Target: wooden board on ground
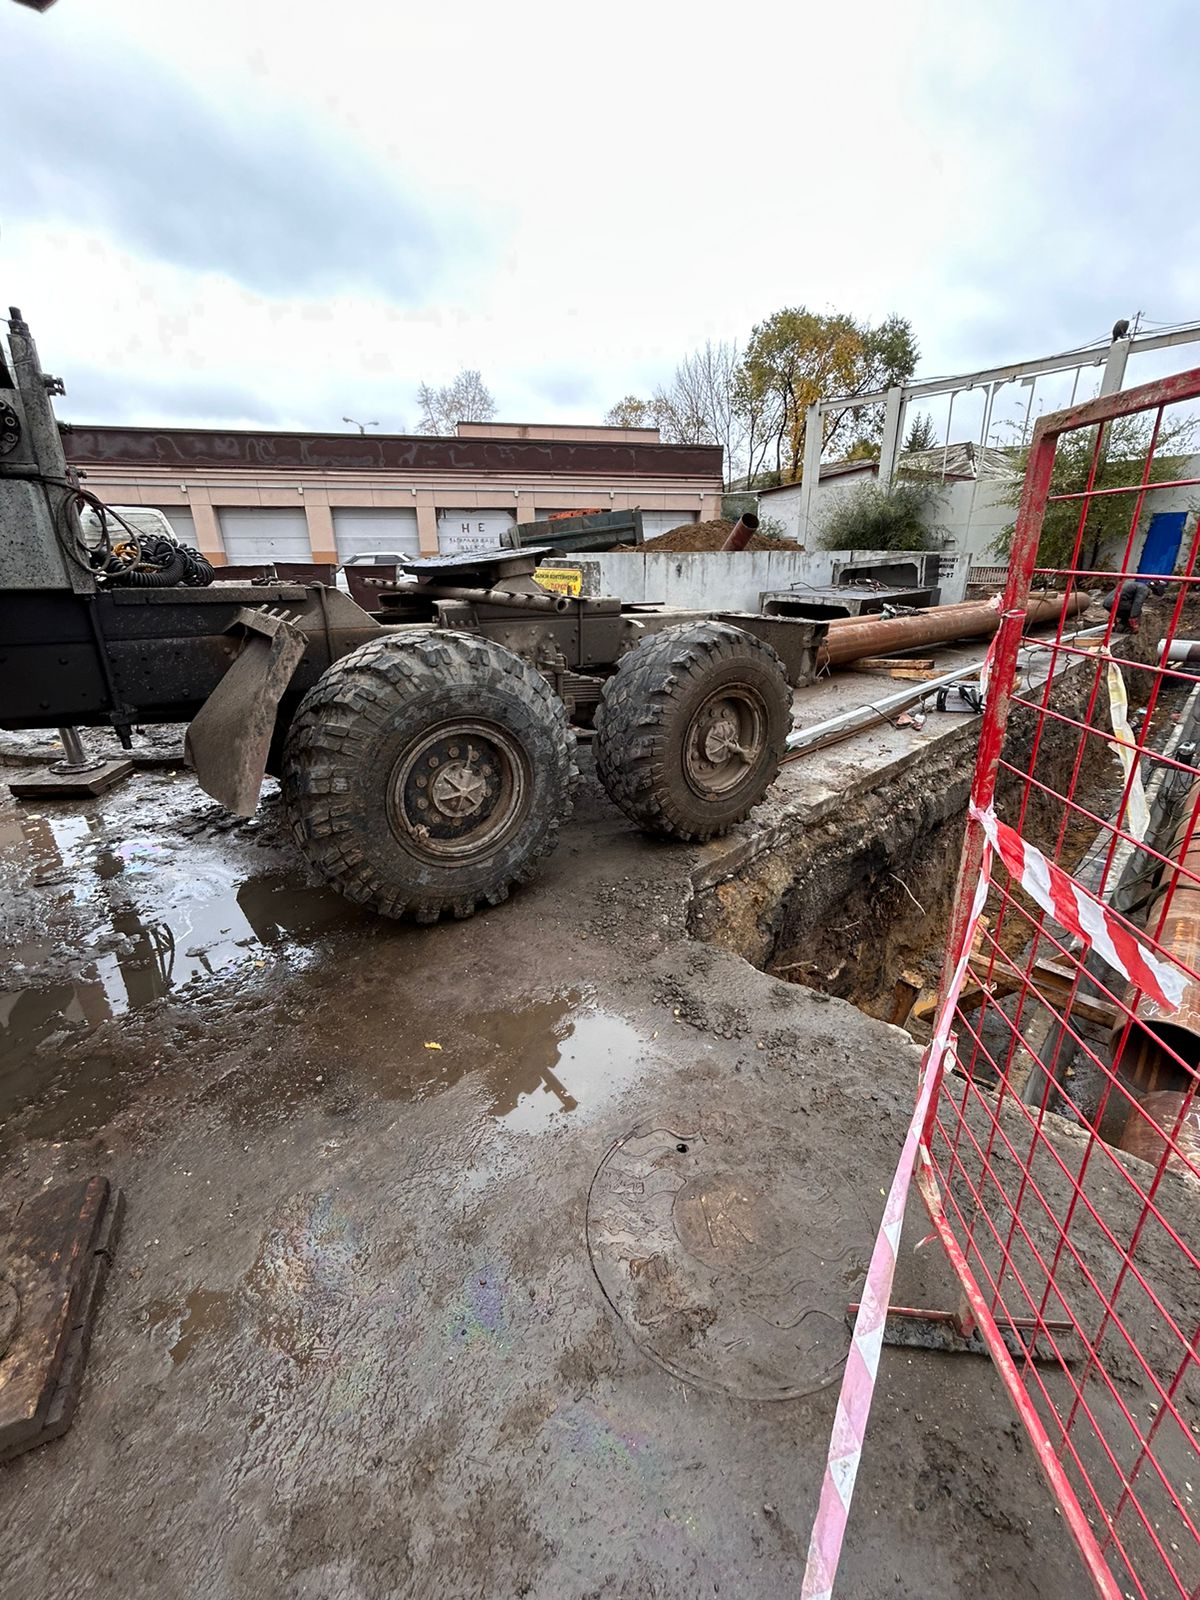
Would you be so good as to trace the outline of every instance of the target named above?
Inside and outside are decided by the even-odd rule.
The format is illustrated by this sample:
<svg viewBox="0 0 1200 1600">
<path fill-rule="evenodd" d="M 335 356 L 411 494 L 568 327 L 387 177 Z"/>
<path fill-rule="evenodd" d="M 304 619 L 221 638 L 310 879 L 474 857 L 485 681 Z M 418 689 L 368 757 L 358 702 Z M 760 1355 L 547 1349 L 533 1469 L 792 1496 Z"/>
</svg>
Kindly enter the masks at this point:
<svg viewBox="0 0 1200 1600">
<path fill-rule="evenodd" d="M 97 1177 L 43 1191 L 0 1212 L 0 1275 L 11 1314 L 8 1338 L 0 1354 L 0 1462 L 57 1436 L 69 1427 L 79 1395 L 94 1317 L 119 1229 L 124 1200 L 105 1178 Z"/>
<path fill-rule="evenodd" d="M 894 679 L 921 682 L 930 681 L 943 675 L 940 670 L 934 670 L 921 664 L 907 661 L 887 661 L 871 658 L 866 658 L 851 664 L 850 670 L 859 671 L 878 676 L 887 676 Z"/>
<path fill-rule="evenodd" d="M 868 658 L 860 659 L 856 665 L 862 668 L 876 670 L 917 670 L 932 669 L 935 664 L 935 658 L 921 657 Z"/>
</svg>

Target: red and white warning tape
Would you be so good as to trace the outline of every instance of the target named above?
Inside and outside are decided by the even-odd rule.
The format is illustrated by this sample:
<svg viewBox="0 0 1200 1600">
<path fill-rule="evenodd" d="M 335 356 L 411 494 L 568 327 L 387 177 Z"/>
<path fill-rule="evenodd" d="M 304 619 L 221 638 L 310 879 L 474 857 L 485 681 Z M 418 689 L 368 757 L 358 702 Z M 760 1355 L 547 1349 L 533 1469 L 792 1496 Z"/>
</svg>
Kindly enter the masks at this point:
<svg viewBox="0 0 1200 1600">
<path fill-rule="evenodd" d="M 817 1515 L 813 1525 L 802 1587 L 802 1600 L 830 1600 L 840 1557 L 876 1380 L 905 1207 L 928 1110 L 955 1050 L 951 1028 L 990 881 L 993 850 L 1032 899 L 1060 924 L 1101 954 L 1109 965 L 1165 1008 L 1177 1010 L 1186 982 L 1183 974 L 1160 960 L 1095 898 L 997 817 L 993 809 L 971 805 L 971 815 L 986 835 L 981 870 L 957 965 L 943 999 L 934 1033 L 923 1061 L 914 1111 L 885 1205 L 861 1297 L 836 1410 Z"/>
<path fill-rule="evenodd" d="M 1183 973 L 1160 959 L 1099 900 L 996 816 L 993 809 L 971 806 L 971 816 L 980 824 L 993 850 L 999 854 L 1007 869 L 1029 896 L 1061 926 L 1079 937 L 1117 972 L 1154 1001 L 1169 1010 L 1177 1010 L 1188 980 Z"/>
</svg>

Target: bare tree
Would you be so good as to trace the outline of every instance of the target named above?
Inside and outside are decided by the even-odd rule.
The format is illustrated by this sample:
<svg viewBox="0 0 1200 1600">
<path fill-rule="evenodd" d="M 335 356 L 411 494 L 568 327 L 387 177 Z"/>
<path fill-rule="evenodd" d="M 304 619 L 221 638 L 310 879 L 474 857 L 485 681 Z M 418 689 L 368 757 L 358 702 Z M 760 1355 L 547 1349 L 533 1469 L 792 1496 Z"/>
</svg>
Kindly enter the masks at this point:
<svg viewBox="0 0 1200 1600">
<path fill-rule="evenodd" d="M 664 442 L 686 444 L 720 444 L 723 449 L 727 481 L 733 477 L 741 464 L 745 443 L 745 424 L 736 393 L 740 359 L 736 344 L 709 342 L 679 363 L 669 383 L 659 386 L 648 401 L 629 394 L 609 410 L 604 419 L 608 425 L 632 427 L 657 426 Z"/>
<path fill-rule="evenodd" d="M 740 358 L 736 344 L 710 341 L 680 362 L 669 385 L 656 390 L 654 403 L 663 437 L 671 443 L 719 443 L 723 448 L 727 481 L 735 475 L 743 452 L 745 428 L 736 399 L 736 384 Z"/>
<path fill-rule="evenodd" d="M 419 431 L 426 434 L 453 435 L 458 421 L 490 421 L 495 415 L 495 402 L 477 369 L 464 369 L 448 384 L 437 389 L 422 381 L 418 389 L 418 402 L 421 409 Z"/>
</svg>

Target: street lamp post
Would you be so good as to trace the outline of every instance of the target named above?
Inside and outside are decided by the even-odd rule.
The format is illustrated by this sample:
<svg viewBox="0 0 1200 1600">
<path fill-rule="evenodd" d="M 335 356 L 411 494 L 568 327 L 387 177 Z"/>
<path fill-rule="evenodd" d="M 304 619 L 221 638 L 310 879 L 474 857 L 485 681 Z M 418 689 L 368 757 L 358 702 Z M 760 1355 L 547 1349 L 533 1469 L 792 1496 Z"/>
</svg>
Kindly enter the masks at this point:
<svg viewBox="0 0 1200 1600">
<path fill-rule="evenodd" d="M 367 427 L 377 427 L 380 425 L 378 421 L 360 422 L 353 418 L 348 416 L 343 416 L 342 421 L 358 428 L 360 434 L 365 434 Z"/>
</svg>

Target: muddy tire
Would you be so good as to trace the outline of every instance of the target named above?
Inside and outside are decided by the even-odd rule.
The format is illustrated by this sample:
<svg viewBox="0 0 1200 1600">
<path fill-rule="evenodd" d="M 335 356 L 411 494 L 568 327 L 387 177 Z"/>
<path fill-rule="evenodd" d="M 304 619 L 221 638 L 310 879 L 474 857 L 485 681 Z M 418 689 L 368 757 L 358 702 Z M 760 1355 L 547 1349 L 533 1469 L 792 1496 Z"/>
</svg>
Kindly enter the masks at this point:
<svg viewBox="0 0 1200 1600">
<path fill-rule="evenodd" d="M 681 840 L 702 841 L 727 831 L 757 804 L 776 775 L 791 722 L 791 695 L 782 661 L 770 646 L 740 629 L 718 622 L 704 622 L 668 630 L 651 638 L 624 657 L 605 686 L 596 717 L 595 757 L 598 776 L 612 801 L 645 831 Z"/>
<path fill-rule="evenodd" d="M 351 900 L 386 916 L 433 922 L 445 912 L 466 918 L 480 905 L 503 902 L 512 886 L 527 881 L 556 843 L 561 824 L 569 816 L 577 775 L 574 740 L 562 704 L 541 675 L 504 647 L 474 636 L 439 631 L 408 638 L 376 638 L 332 665 L 303 699 L 288 732 L 283 754 L 282 794 L 288 822 L 298 848 L 319 875 Z"/>
</svg>

